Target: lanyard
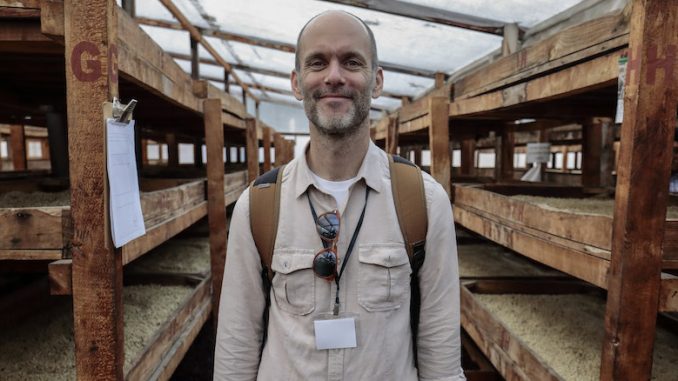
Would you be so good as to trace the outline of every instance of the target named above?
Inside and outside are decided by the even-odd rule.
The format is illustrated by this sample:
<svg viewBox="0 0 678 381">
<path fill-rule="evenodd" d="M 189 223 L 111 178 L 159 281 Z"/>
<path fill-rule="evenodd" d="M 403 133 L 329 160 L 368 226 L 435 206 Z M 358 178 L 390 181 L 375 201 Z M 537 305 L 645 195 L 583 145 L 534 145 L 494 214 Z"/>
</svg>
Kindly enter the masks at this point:
<svg viewBox="0 0 678 381">
<path fill-rule="evenodd" d="M 334 310 L 334 315 L 338 314 L 340 303 L 339 295 L 340 285 L 340 278 L 343 273 L 356 241 L 363 222 L 364 217 L 369 194 L 369 187 L 366 187 L 364 205 L 359 220 L 348 247 L 346 255 L 339 272 L 335 277 L 335 282 L 337 287 L 336 292 Z M 307 197 L 313 218 L 317 225 L 318 218 L 317 214 L 310 199 L 309 191 L 307 193 Z M 328 243 L 322 239 L 323 248 L 327 248 Z M 334 253 L 338 256 L 338 253 Z"/>
</svg>

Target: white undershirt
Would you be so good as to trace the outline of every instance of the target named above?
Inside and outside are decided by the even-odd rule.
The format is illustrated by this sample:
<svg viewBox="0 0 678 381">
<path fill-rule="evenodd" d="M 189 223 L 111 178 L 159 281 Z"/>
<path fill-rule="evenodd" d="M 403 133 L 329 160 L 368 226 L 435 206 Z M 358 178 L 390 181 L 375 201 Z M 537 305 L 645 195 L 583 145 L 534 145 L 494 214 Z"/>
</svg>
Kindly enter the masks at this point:
<svg viewBox="0 0 678 381">
<path fill-rule="evenodd" d="M 347 202 L 349 195 L 349 190 L 352 185 L 359 180 L 357 176 L 353 178 L 347 180 L 339 181 L 332 181 L 326 180 L 316 175 L 315 173 L 311 172 L 314 179 L 319 186 L 320 190 L 321 190 L 331 195 L 335 198 L 337 205 L 337 209 L 342 212 Z"/>
</svg>

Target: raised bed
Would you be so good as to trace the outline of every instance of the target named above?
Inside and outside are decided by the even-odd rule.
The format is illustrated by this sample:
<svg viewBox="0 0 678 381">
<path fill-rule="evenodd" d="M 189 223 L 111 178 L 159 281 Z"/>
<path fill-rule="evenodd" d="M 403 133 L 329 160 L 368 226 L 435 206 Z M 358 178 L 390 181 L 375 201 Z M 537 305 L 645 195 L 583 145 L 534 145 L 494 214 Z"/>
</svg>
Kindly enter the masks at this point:
<svg viewBox="0 0 678 381">
<path fill-rule="evenodd" d="M 168 379 L 210 314 L 210 283 L 208 278 L 200 279 L 167 276 L 161 284 L 129 284 L 124 288 L 123 299 L 125 322 L 125 364 L 123 369 L 127 380 Z M 69 299 L 64 299 L 55 306 L 45 309 L 18 323 L 0 330 L 0 379 L 9 381 L 18 380 L 72 380 L 76 379 L 75 370 L 72 305 Z"/>
<path fill-rule="evenodd" d="M 68 245 L 72 238 L 73 232 L 70 214 L 70 197 L 67 190 L 54 194 L 39 192 L 25 193 L 19 196 L 10 197 L 6 193 L 0 201 L 7 201 L 0 205 L 0 245 L 0 259 L 11 260 L 57 260 L 69 257 Z M 141 203 L 147 234 L 123 246 L 123 253 L 125 264 L 168 239 L 206 215 L 205 184 L 204 180 L 147 179 L 141 181 Z M 8 207 L 17 200 L 22 203 L 20 207 Z"/>
<path fill-rule="evenodd" d="M 481 280 L 462 286 L 461 301 L 461 321 L 464 328 L 505 379 L 522 380 L 559 381 L 563 380 L 586 381 L 599 379 L 600 357 L 604 332 L 605 299 L 594 290 L 588 290 L 582 283 L 537 281 L 529 285 L 525 282 L 501 282 Z M 654 352 L 653 381 L 675 380 L 678 369 L 675 360 L 678 356 L 678 335 L 673 331 L 658 326 Z"/>
<path fill-rule="evenodd" d="M 607 275 L 610 262 L 610 250 L 612 230 L 612 216 L 568 210 L 546 205 L 542 199 L 528 198 L 521 196 L 510 196 L 478 187 L 466 187 L 456 186 L 455 191 L 454 215 L 456 223 L 501 245 L 537 261 L 603 288 L 607 288 Z M 668 219 L 666 225 L 664 247 L 665 251 L 663 264 L 665 269 L 678 268 L 678 219 Z M 675 311 L 678 307 L 678 301 L 675 297 L 678 285 L 674 277 L 664 273 L 662 277 L 662 301 L 660 307 L 660 311 Z M 561 195 L 571 194 L 576 196 L 576 189 L 562 188 Z M 504 193 L 511 193 L 511 187 L 505 187 Z M 533 195 L 538 193 L 538 187 L 532 187 Z M 611 201 L 596 201 L 604 204 Z M 549 187 L 549 194 L 554 190 Z"/>
</svg>

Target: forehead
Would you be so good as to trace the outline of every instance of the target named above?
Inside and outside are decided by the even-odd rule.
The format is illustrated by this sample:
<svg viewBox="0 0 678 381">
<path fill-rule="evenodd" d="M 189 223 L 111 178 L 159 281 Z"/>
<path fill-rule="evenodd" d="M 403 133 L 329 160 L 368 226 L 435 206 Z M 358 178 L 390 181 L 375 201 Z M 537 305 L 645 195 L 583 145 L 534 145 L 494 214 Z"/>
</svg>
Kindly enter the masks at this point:
<svg viewBox="0 0 678 381">
<path fill-rule="evenodd" d="M 340 53 L 350 51 L 354 51 L 362 54 L 369 59 L 370 55 L 370 39 L 366 29 L 359 20 L 347 14 L 338 12 L 334 12 L 318 16 L 309 23 L 303 33 L 300 40 L 299 53 L 302 60 L 308 53 L 329 52 L 333 52 Z"/>
</svg>

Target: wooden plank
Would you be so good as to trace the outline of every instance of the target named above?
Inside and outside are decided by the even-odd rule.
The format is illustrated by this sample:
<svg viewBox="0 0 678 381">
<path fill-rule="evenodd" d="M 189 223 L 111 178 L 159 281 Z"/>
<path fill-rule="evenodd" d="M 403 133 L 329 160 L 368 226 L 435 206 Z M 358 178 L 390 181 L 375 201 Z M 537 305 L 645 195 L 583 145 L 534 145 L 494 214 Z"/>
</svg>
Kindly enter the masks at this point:
<svg viewBox="0 0 678 381">
<path fill-rule="evenodd" d="M 73 291 L 72 276 L 72 259 L 60 259 L 49 264 L 48 268 L 50 291 L 50 295 L 72 295 Z"/>
<path fill-rule="evenodd" d="M 397 154 L 398 148 L 398 121 L 397 116 L 389 116 L 388 119 L 387 131 L 386 140 L 386 152 L 390 154 Z"/>
<path fill-rule="evenodd" d="M 224 140 L 223 127 L 220 122 L 221 112 L 221 101 L 217 99 L 206 99 L 203 106 L 205 114 L 205 134 L 207 145 L 208 209 L 208 215 L 210 250 L 210 260 L 212 276 L 212 301 L 214 322 L 217 318 L 226 254 L 226 232 L 227 218 L 225 208 L 224 185 L 225 187 L 223 154 Z"/>
<path fill-rule="evenodd" d="M 677 276 L 665 273 L 661 273 L 661 283 L 659 297 L 659 306 L 658 308 L 659 312 L 674 312 L 678 311 L 678 278 Z"/>
<path fill-rule="evenodd" d="M 400 122 L 399 129 L 399 134 L 406 134 L 425 130 L 431 127 L 431 119 L 430 115 L 426 114 L 421 117 L 405 122 Z"/>
<path fill-rule="evenodd" d="M 479 303 L 474 299 L 473 294 L 465 287 L 461 287 L 461 325 L 468 333 L 504 378 L 508 380 L 522 380 L 526 381 L 541 380 L 562 381 L 562 378 L 531 351 L 507 328 Z"/>
<path fill-rule="evenodd" d="M 61 259 L 63 257 L 63 253 L 61 249 L 54 250 L 26 249 L 22 250 L 4 249 L 0 249 L 0 260 L 39 261 L 52 261 Z"/>
<path fill-rule="evenodd" d="M 612 86 L 616 83 L 618 75 L 618 60 L 623 52 L 617 51 L 611 53 L 553 73 L 513 86 L 471 98 L 456 100 L 450 104 L 449 117 L 469 116 L 490 111 L 494 111 L 535 101 L 542 101 L 569 96 L 608 86 Z"/>
<path fill-rule="evenodd" d="M 63 2 L 59 2 L 43 0 L 40 3 L 40 28 L 42 33 L 47 36 L 62 43 L 63 43 L 64 29 L 64 19 Z"/>
<path fill-rule="evenodd" d="M 122 255 L 112 245 L 108 220 L 108 193 L 106 177 L 105 140 L 102 113 L 102 104 L 118 95 L 118 72 L 116 64 L 117 38 L 116 3 L 112 0 L 95 0 L 91 1 L 69 0 L 64 3 L 65 23 L 65 52 L 71 201 L 71 212 L 74 230 L 72 245 L 73 268 L 72 272 L 75 352 L 76 372 L 80 380 L 119 380 L 123 378 L 124 353 L 124 343 L 122 299 Z M 92 57 L 87 62 L 83 65 L 83 57 Z"/>
<path fill-rule="evenodd" d="M 390 122 L 390 118 L 389 115 L 386 115 L 380 119 L 374 126 L 374 132 L 375 134 L 374 139 L 377 140 L 383 140 L 387 138 L 388 126 Z"/>
<path fill-rule="evenodd" d="M 560 237 L 607 251 L 611 250 L 612 219 L 606 216 L 571 213 L 548 209 L 533 204 L 479 188 L 458 186 L 455 190 L 455 205 L 476 209 L 496 216 L 501 219 L 515 223 L 556 236 Z M 581 229 L 584 225 L 587 229 Z"/>
<path fill-rule="evenodd" d="M 481 215 L 455 204 L 454 213 L 455 222 L 497 243 L 539 262 L 574 276 L 603 288 L 607 288 L 607 273 L 610 261 L 585 251 L 583 247 L 578 250 L 573 247 L 574 242 L 565 242 L 559 241 L 553 236 L 549 236 L 532 229 L 518 226 L 509 222 L 497 221 L 486 215 Z"/>
<path fill-rule="evenodd" d="M 434 179 L 441 184 L 449 196 L 451 193 L 451 161 L 449 139 L 449 132 L 447 111 L 448 107 L 448 100 L 443 97 L 430 97 L 429 114 L 431 118 L 431 127 L 429 131 L 429 147 L 431 151 L 431 164 L 430 172 Z"/>
<path fill-rule="evenodd" d="M 70 214 L 68 207 L 40 207 L 38 208 L 8 208 L 0 209 L 0 246 L 0 250 L 36 250 L 55 249 L 59 250 L 66 247 L 67 241 L 71 239 Z"/>
<path fill-rule="evenodd" d="M 263 149 L 264 153 L 263 172 L 265 173 L 271 170 L 272 165 L 271 160 L 271 128 L 266 126 L 263 130 Z"/>
<path fill-rule="evenodd" d="M 403 105 L 399 111 L 399 118 L 400 124 L 411 120 L 416 119 L 428 114 L 430 110 L 429 105 L 430 105 L 428 97 L 424 97 L 417 100 L 413 102 Z"/>
<path fill-rule="evenodd" d="M 127 264 L 151 250 L 198 221 L 207 214 L 207 202 L 203 201 L 180 214 L 176 215 L 170 219 L 166 220 L 155 226 L 146 229 L 146 234 L 124 245 L 121 250 L 121 256 L 123 264 Z"/>
<path fill-rule="evenodd" d="M 485 66 L 454 82 L 455 98 L 475 96 L 482 93 L 491 91 L 503 86 L 507 86 L 554 69 L 575 63 L 605 52 L 624 47 L 628 42 L 628 15 L 621 13 L 599 18 L 585 22 L 567 29 L 553 36 L 524 48 L 508 56 L 502 57 L 490 64 Z"/>
<path fill-rule="evenodd" d="M 147 227 L 153 227 L 187 211 L 205 201 L 205 183 L 203 179 L 182 184 L 176 185 L 170 188 L 160 189 L 150 192 L 144 192 L 141 196 L 141 205 L 144 218 L 144 222 Z"/>
<path fill-rule="evenodd" d="M 246 119 L 246 124 L 247 128 L 246 131 L 246 140 L 247 144 L 246 149 L 246 153 L 248 169 L 248 182 L 254 181 L 259 174 L 259 155 L 256 125 L 256 119 L 249 118 L 251 119 Z"/>
<path fill-rule="evenodd" d="M 10 151 L 14 170 L 17 171 L 22 171 L 27 169 L 27 161 L 24 125 L 11 125 L 10 128 L 9 151 Z"/>
<path fill-rule="evenodd" d="M 131 381 L 152 380 L 167 380 L 177 366 L 209 316 L 210 308 L 210 280 L 205 278 L 186 299 L 169 320 L 164 323 L 150 340 L 150 344 L 144 349 L 134 361 L 127 373 L 125 379 Z"/>
<path fill-rule="evenodd" d="M 660 280 L 657 275 L 661 268 L 663 235 L 678 102 L 678 68 L 676 58 L 678 51 L 678 3 L 655 0 L 639 0 L 633 2 L 630 28 L 629 59 L 625 84 L 624 111 L 618 167 L 609 290 L 606 308 L 606 333 L 603 346 L 601 380 L 638 380 L 651 378 L 652 356 L 660 291 Z"/>
</svg>

